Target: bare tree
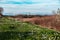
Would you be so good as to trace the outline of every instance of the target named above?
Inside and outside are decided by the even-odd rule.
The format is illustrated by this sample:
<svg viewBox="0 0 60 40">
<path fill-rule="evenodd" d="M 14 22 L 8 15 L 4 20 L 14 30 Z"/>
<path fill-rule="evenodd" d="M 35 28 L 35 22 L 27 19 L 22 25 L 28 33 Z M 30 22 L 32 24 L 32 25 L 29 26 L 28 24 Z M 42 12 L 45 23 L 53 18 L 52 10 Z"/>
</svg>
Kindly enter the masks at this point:
<svg viewBox="0 0 60 40">
<path fill-rule="evenodd" d="M 60 10 L 59 7 L 56 13 L 56 20 L 59 21 L 60 21 Z"/>
<path fill-rule="evenodd" d="M 58 7 L 57 14 L 58 15 L 60 15 L 60 9 Z"/>
<path fill-rule="evenodd" d="M 0 17 L 2 17 L 3 8 L 1 6 L 0 9 Z"/>
<path fill-rule="evenodd" d="M 52 12 L 55 16 L 56 14 L 55 10 L 54 9 Z"/>
</svg>

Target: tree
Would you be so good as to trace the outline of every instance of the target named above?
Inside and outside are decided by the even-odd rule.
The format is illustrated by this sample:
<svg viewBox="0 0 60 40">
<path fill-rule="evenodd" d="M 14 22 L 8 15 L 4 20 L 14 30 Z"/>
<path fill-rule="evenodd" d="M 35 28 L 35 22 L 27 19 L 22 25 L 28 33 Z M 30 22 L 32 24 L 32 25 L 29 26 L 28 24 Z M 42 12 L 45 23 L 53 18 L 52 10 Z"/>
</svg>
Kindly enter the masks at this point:
<svg viewBox="0 0 60 40">
<path fill-rule="evenodd" d="M 60 21 L 60 9 L 58 8 L 57 12 L 56 15 L 57 13 L 56 20 L 59 21 Z"/>
<path fill-rule="evenodd" d="M 1 6 L 0 9 L 0 17 L 2 17 L 3 8 Z"/>
<path fill-rule="evenodd" d="M 58 7 L 57 14 L 58 15 L 60 15 L 60 9 Z"/>
<path fill-rule="evenodd" d="M 52 12 L 55 16 L 56 14 L 55 10 L 54 9 Z"/>
</svg>

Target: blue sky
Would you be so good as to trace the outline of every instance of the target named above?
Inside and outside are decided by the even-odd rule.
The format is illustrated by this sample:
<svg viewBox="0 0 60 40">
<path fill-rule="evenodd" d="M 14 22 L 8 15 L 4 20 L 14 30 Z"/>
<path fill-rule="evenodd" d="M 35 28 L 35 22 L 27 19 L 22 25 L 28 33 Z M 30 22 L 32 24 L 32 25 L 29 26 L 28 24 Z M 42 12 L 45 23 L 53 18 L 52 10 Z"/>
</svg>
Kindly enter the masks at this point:
<svg viewBox="0 0 60 40">
<path fill-rule="evenodd" d="M 27 15 L 29 11 L 31 14 L 45 14 L 43 15 L 48 14 L 52 14 L 52 11 L 58 9 L 56 8 L 60 8 L 60 1 L 58 0 L 0 0 L 0 7 L 3 7 L 4 9 L 4 13 L 2 14 L 7 15 L 11 15 L 22 14 L 26 14 L 27 12 Z"/>
</svg>

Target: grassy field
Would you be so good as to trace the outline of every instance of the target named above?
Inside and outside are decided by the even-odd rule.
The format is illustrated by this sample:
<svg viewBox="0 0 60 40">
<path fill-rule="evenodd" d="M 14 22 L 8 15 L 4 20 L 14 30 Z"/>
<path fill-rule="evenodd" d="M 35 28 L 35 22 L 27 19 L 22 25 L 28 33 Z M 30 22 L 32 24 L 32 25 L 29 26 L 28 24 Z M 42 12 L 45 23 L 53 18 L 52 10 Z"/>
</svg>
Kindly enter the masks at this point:
<svg viewBox="0 0 60 40">
<path fill-rule="evenodd" d="M 36 25 L 29 23 L 22 22 L 12 19 L 7 18 L 9 17 L 4 17 L 0 18 L 0 40 L 60 40 L 60 33 L 56 31 L 50 30 L 46 28 L 42 28 L 37 25 Z"/>
</svg>

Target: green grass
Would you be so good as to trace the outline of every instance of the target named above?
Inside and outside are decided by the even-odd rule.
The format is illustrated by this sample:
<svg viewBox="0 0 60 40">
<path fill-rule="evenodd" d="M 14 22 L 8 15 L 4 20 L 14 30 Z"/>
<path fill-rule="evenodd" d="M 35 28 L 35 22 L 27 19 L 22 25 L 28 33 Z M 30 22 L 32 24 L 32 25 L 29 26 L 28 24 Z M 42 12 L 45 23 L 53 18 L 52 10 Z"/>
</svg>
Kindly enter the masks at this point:
<svg viewBox="0 0 60 40">
<path fill-rule="evenodd" d="M 2 17 L 4 18 L 0 18 L 0 40 L 60 40 L 60 33 L 56 31 L 50 30 L 46 28 L 42 28 L 37 25 L 36 25 L 29 23 L 22 22 L 12 19 L 7 18 L 9 17 Z"/>
</svg>

